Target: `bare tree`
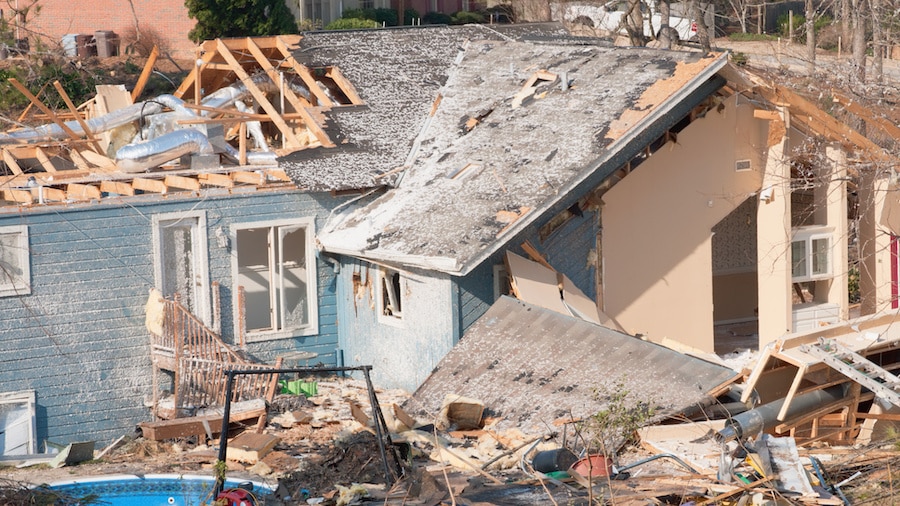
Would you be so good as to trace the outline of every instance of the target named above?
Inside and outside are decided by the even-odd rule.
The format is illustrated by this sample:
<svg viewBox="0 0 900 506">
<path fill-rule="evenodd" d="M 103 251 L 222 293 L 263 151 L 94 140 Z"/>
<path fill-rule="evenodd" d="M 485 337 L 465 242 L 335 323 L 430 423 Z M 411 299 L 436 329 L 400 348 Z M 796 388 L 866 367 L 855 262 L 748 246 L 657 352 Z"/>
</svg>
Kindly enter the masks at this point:
<svg viewBox="0 0 900 506">
<path fill-rule="evenodd" d="M 852 6 L 852 24 L 853 60 L 856 67 L 856 74 L 860 83 L 866 82 L 866 50 L 867 46 L 866 42 L 866 10 L 867 4 L 866 0 L 851 0 Z"/>
<path fill-rule="evenodd" d="M 550 4 L 549 0 L 517 0 L 512 3 L 515 19 L 522 22 L 543 22 L 551 20 Z"/>
<path fill-rule="evenodd" d="M 670 24 L 670 0 L 659 0 L 658 6 L 658 10 L 660 14 L 660 24 L 659 35 L 660 33 L 659 41 L 663 49 L 672 49 L 672 38 Z"/>
<path fill-rule="evenodd" d="M 807 74 L 811 76 L 815 75 L 816 61 L 816 39 L 814 27 L 815 25 L 815 12 L 812 0 L 805 0 L 805 14 L 806 18 L 805 22 L 806 34 L 807 56 Z"/>
<path fill-rule="evenodd" d="M 886 46 L 883 31 L 883 18 L 881 4 L 882 0 L 869 0 L 872 27 L 873 59 L 873 82 L 880 84 L 883 82 L 883 52 Z"/>
<path fill-rule="evenodd" d="M 645 40 L 644 27 L 643 25 L 642 0 L 629 0 L 629 9 L 624 18 L 625 28 L 630 40 L 632 46 L 643 46 Z"/>
<path fill-rule="evenodd" d="M 698 38 L 702 49 L 705 53 L 711 51 L 711 44 L 709 36 L 709 31 L 705 21 L 704 12 L 701 8 L 699 0 L 690 0 L 690 9 L 691 16 L 698 26 Z"/>
</svg>

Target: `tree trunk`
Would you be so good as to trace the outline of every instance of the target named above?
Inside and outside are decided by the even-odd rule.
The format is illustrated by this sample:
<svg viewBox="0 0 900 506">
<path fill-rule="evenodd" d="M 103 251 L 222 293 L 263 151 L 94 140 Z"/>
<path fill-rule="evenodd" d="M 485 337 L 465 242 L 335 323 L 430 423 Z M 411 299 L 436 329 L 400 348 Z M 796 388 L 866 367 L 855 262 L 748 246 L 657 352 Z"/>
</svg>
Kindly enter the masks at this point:
<svg viewBox="0 0 900 506">
<path fill-rule="evenodd" d="M 691 16 L 697 24 L 698 28 L 698 37 L 702 50 L 707 53 L 711 51 L 711 45 L 709 37 L 709 32 L 704 17 L 704 12 L 701 10 L 699 0 L 690 0 L 690 10 Z"/>
<path fill-rule="evenodd" d="M 672 36 L 669 24 L 670 22 L 670 4 L 669 0 L 660 0 L 658 8 L 660 15 L 660 27 L 659 29 L 660 37 L 659 41 L 663 49 L 672 49 Z"/>
<path fill-rule="evenodd" d="M 626 29 L 632 46 L 644 46 L 643 15 L 641 11 L 641 0 L 629 0 L 629 10 L 625 17 Z"/>
<path fill-rule="evenodd" d="M 852 27 L 851 0 L 841 0 L 840 7 L 841 31 L 841 43 L 843 48 L 847 48 L 851 47 L 852 41 Z"/>
<path fill-rule="evenodd" d="M 806 0 L 805 5 L 805 11 L 806 21 L 805 25 L 806 29 L 807 61 L 807 73 L 810 77 L 815 75 L 816 61 L 816 39 L 814 27 L 815 16 L 815 12 L 813 7 L 812 0 Z"/>
<path fill-rule="evenodd" d="M 885 45 L 885 39 L 883 31 L 883 27 L 881 21 L 881 0 L 869 0 L 873 33 L 873 80 L 880 85 L 883 81 L 883 56 Z"/>
<path fill-rule="evenodd" d="M 852 12 L 852 21 L 853 61 L 856 68 L 856 74 L 860 83 L 865 83 L 866 79 L 866 46 L 865 19 L 866 21 L 865 9 L 866 5 L 865 0 L 852 0 L 853 7 Z"/>
</svg>

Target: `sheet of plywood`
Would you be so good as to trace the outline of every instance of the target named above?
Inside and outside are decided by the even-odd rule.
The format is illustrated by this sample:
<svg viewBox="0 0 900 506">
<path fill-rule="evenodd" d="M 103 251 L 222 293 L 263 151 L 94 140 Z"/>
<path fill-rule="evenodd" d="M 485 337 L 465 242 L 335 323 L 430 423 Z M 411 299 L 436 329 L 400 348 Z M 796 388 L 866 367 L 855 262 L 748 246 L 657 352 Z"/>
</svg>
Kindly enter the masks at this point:
<svg viewBox="0 0 900 506">
<path fill-rule="evenodd" d="M 571 316 L 572 314 L 562 301 L 557 280 L 557 275 L 553 270 L 511 252 L 507 252 L 507 261 L 510 275 L 513 281 L 519 299 L 537 306 Z"/>
<path fill-rule="evenodd" d="M 644 427 L 638 430 L 641 440 L 641 444 L 647 449 L 659 454 L 668 453 L 676 456 L 703 474 L 715 474 L 718 467 L 721 448 L 711 435 L 724 428 L 725 420 L 716 420 L 674 425 L 664 425 Z"/>
<path fill-rule="evenodd" d="M 597 308 L 595 301 L 586 296 L 568 277 L 563 274 L 563 299 L 565 303 L 571 310 L 574 315 L 592 323 L 601 324 L 620 330 L 607 316 L 604 322 Z"/>
</svg>

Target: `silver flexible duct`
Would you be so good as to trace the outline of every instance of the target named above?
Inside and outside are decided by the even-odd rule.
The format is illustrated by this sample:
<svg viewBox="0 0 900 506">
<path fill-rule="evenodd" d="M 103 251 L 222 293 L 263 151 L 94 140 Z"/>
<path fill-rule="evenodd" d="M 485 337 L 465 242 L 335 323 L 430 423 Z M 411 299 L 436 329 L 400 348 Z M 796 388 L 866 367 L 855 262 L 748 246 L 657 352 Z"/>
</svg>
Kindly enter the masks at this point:
<svg viewBox="0 0 900 506">
<path fill-rule="evenodd" d="M 138 173 L 160 165 L 183 155 L 196 153 L 205 154 L 214 154 L 213 148 L 208 139 L 204 134 L 196 130 L 186 129 L 172 132 L 142 143 L 126 145 L 119 149 L 116 155 L 116 162 L 121 171 L 132 173 Z"/>
<path fill-rule="evenodd" d="M 93 133 L 104 132 L 137 120 L 142 116 L 157 114 L 162 111 L 164 104 L 152 101 L 148 101 L 135 104 L 86 121 L 87 128 Z M 66 139 L 70 136 L 57 124 L 53 123 L 37 127 L 6 133 L 0 133 L 0 145 L 28 143 Z M 66 126 L 79 136 L 86 135 L 78 121 L 73 121 L 64 122 Z"/>
</svg>

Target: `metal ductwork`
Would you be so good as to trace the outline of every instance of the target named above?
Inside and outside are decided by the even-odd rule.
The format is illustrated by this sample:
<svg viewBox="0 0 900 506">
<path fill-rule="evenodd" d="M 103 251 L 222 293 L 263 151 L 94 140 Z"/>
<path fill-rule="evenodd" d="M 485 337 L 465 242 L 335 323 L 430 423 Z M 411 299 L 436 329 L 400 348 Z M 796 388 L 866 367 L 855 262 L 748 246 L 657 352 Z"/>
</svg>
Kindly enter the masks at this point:
<svg viewBox="0 0 900 506">
<path fill-rule="evenodd" d="M 126 145 L 119 149 L 116 155 L 116 163 L 122 171 L 130 173 L 139 173 L 185 155 L 190 154 L 213 154 L 214 150 L 207 137 L 200 131 L 189 129 L 175 131 L 145 142 Z"/>
<path fill-rule="evenodd" d="M 736 439 L 740 440 L 770 430 L 780 423 L 777 417 L 784 404 L 785 399 L 780 399 L 732 417 L 726 424 L 724 428 L 715 434 L 715 439 L 721 443 Z M 786 420 L 793 419 L 844 399 L 847 394 L 846 385 L 838 385 L 826 389 L 818 390 L 796 396 L 791 402 L 785 416 Z"/>
<path fill-rule="evenodd" d="M 142 116 L 157 114 L 163 110 L 163 102 L 148 101 L 135 104 L 86 121 L 87 128 L 93 133 L 104 132 L 137 120 Z M 0 145 L 11 144 L 23 144 L 57 140 L 68 139 L 69 135 L 56 122 L 38 127 L 7 133 L 0 133 Z M 86 135 L 79 122 L 74 120 L 65 122 L 66 126 L 78 136 Z"/>
</svg>

